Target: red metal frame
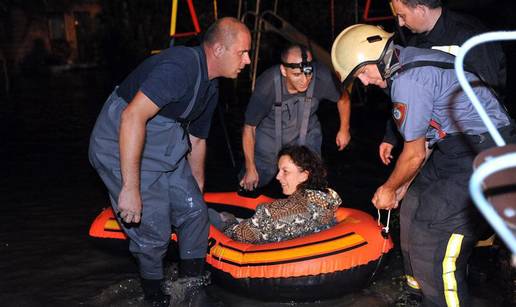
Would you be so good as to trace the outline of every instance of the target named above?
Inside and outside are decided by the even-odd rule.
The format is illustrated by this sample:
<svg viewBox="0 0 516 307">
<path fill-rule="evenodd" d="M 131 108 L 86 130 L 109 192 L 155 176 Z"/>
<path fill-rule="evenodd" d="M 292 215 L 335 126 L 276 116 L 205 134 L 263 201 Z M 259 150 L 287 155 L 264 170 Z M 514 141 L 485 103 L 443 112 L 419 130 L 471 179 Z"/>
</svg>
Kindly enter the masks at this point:
<svg viewBox="0 0 516 307">
<path fill-rule="evenodd" d="M 363 17 L 363 20 L 367 22 L 373 22 L 389 20 L 394 19 L 394 17 L 393 15 L 387 16 L 369 17 L 370 7 L 371 9 L 371 4 L 372 0 L 367 0 L 365 6 Z"/>
<path fill-rule="evenodd" d="M 201 31 L 196 12 L 193 4 L 193 0 L 187 0 L 188 7 L 189 11 L 195 30 L 196 31 L 184 32 L 180 33 L 176 33 L 171 37 L 182 37 L 193 36 L 199 34 Z"/>
</svg>

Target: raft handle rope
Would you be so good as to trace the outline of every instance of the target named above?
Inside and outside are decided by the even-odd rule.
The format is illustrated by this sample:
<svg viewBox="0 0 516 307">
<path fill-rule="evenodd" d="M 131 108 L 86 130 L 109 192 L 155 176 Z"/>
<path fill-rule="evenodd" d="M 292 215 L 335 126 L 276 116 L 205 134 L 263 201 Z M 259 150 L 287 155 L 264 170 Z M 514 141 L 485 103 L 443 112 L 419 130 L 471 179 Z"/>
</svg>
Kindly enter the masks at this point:
<svg viewBox="0 0 516 307">
<path fill-rule="evenodd" d="M 497 213 L 487 200 L 483 193 L 482 184 L 484 179 L 496 172 L 507 169 L 516 167 L 516 153 L 509 153 L 489 160 L 483 163 L 474 171 L 469 183 L 469 190 L 473 200 L 478 208 L 496 231 L 505 242 L 514 255 L 516 252 L 516 240 L 515 235 Z M 499 31 L 495 32 L 490 32 L 475 36 L 466 41 L 461 47 L 455 61 L 455 66 L 456 72 L 459 82 L 484 123 L 497 146 L 505 146 L 506 144 L 501 135 L 487 114 L 487 113 L 474 93 L 465 76 L 463 65 L 464 58 L 467 52 L 475 46 L 483 43 L 504 40 L 516 40 L 516 31 Z"/>
<path fill-rule="evenodd" d="M 381 227 L 381 232 L 382 236 L 386 239 L 388 237 L 389 231 L 390 218 L 391 214 L 391 210 L 390 209 L 388 210 L 386 226 Z M 382 226 L 381 221 L 381 213 L 380 209 L 377 209 L 378 220 L 377 218 L 377 220 L 378 226 Z"/>
<path fill-rule="evenodd" d="M 377 263 L 376 268 L 373 273 L 368 282 L 372 282 L 378 270 L 379 269 L 383 259 L 383 256 L 386 252 L 386 245 L 388 241 L 389 235 L 389 228 L 391 211 L 390 209 L 388 210 L 386 226 L 382 227 L 381 220 L 381 213 L 380 209 L 377 209 L 377 213 L 378 217 L 377 222 L 378 226 L 381 227 L 381 232 L 380 232 L 384 240 L 382 246 L 381 251 L 382 253 Z"/>
</svg>

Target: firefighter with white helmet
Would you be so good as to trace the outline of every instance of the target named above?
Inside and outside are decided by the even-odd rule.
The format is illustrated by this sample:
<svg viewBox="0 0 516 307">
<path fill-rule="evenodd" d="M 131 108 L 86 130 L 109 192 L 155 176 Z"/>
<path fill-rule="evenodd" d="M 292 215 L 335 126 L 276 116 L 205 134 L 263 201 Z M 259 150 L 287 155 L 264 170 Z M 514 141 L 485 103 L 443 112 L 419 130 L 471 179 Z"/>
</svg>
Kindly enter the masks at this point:
<svg viewBox="0 0 516 307">
<path fill-rule="evenodd" d="M 374 85 L 388 90 L 393 104 L 392 114 L 400 134 L 404 137 L 403 149 L 390 176 L 385 183 L 378 188 L 371 200 L 377 209 L 395 209 L 403 198 L 400 214 L 400 238 L 407 278 L 413 287 L 422 293 L 424 306 L 470 306 L 466 280 L 467 260 L 478 238 L 477 227 L 483 220 L 472 203 L 468 191 L 467 184 L 472 172 L 472 162 L 478 151 L 496 146 L 482 121 L 459 84 L 453 68 L 454 56 L 441 51 L 398 46 L 392 42 L 393 35 L 376 26 L 368 25 L 354 25 L 345 29 L 336 39 L 332 48 L 332 61 L 341 81 L 347 83 L 357 78 L 365 85 Z M 516 129 L 510 118 L 490 88 L 473 73 L 465 72 L 469 82 L 475 84 L 473 88 L 491 119 L 508 143 L 516 143 Z"/>
</svg>

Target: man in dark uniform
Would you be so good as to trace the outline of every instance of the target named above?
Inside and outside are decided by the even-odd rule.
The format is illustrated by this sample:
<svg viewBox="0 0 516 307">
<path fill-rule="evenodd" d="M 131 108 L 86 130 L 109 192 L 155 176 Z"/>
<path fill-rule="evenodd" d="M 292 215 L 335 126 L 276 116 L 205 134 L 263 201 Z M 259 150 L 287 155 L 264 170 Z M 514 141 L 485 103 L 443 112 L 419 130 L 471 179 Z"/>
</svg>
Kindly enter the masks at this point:
<svg viewBox="0 0 516 307">
<path fill-rule="evenodd" d="M 260 75 L 245 114 L 245 122 L 242 139 L 245 162 L 245 169 L 242 173 L 240 184 L 244 189 L 251 191 L 258 187 L 262 187 L 269 183 L 277 172 L 277 154 L 284 145 L 293 144 L 305 145 L 315 152 L 321 153 L 322 134 L 321 127 L 316 114 L 320 101 L 324 99 L 337 102 L 340 121 L 340 128 L 336 136 L 336 142 L 338 150 L 342 150 L 350 141 L 349 122 L 350 105 L 347 91 L 341 94 L 338 90 L 329 69 L 318 63 L 312 62 L 312 53 L 304 46 L 296 44 L 289 46 L 282 52 L 280 65 L 273 66 Z"/>
<path fill-rule="evenodd" d="M 169 245 L 172 225 L 177 229 L 180 257 L 180 278 L 201 279 L 204 274 L 204 261 L 207 245 L 209 227 L 206 207 L 202 197 L 204 178 L 205 139 L 208 135 L 212 114 L 218 100 L 218 77 L 236 78 L 239 72 L 249 63 L 250 33 L 246 26 L 234 18 L 222 18 L 213 24 L 207 31 L 202 45 L 194 48 L 172 47 L 144 61 L 115 89 L 104 105 L 91 135 L 89 151 L 90 160 L 108 189 L 113 208 L 119 221 L 130 240 L 130 250 L 138 261 L 145 299 L 156 305 L 168 306 L 169 297 L 162 292 L 161 287 L 164 277 L 162 261 Z"/>
<path fill-rule="evenodd" d="M 403 198 L 400 215 L 401 242 L 406 272 L 422 290 L 424 306 L 470 306 L 465 278 L 467 260 L 478 238 L 476 231 L 481 218 L 471 202 L 467 185 L 472 172 L 472 161 L 479 151 L 496 146 L 480 117 L 459 85 L 453 66 L 454 57 L 446 52 L 409 47 L 405 48 L 392 44 L 392 34 L 372 25 L 354 25 L 344 30 L 336 39 L 332 49 L 332 60 L 335 68 L 345 83 L 358 77 L 365 86 L 371 84 L 389 90 L 394 105 L 393 116 L 399 131 L 404 139 L 403 149 L 393 171 L 386 182 L 377 189 L 372 201 L 377 209 L 392 209 L 397 207 L 399 200 Z M 516 128 L 495 95 L 474 74 L 465 73 L 469 82 L 475 84 L 474 89 L 488 115 L 508 143 L 516 143 Z M 414 181 L 405 196 L 405 191 L 414 178 Z"/>
<path fill-rule="evenodd" d="M 395 12 L 399 25 L 408 28 L 414 34 L 408 39 L 407 46 L 436 49 L 456 55 L 461 45 L 468 39 L 478 34 L 489 31 L 481 22 L 471 16 L 463 15 L 442 7 L 442 0 L 391 0 L 392 7 Z M 506 65 L 505 56 L 499 43 L 489 43 L 475 47 L 468 53 L 465 59 L 465 68 L 480 76 L 484 82 L 490 86 L 503 100 L 506 83 Z M 383 163 L 387 165 L 392 160 L 391 152 L 399 137 L 393 122 L 389 121 L 386 128 L 386 134 L 379 148 L 380 157 Z"/>
</svg>

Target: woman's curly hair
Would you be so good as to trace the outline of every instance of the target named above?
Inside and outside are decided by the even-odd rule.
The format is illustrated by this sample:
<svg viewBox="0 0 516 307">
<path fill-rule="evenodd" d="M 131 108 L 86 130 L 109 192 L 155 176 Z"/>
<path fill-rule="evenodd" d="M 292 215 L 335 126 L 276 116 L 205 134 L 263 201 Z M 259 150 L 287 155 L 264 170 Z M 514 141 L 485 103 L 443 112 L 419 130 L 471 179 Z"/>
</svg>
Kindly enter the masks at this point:
<svg viewBox="0 0 516 307">
<path fill-rule="evenodd" d="M 297 188 L 301 190 L 310 189 L 326 191 L 328 187 L 328 183 L 326 179 L 327 171 L 320 157 L 306 146 L 293 145 L 289 145 L 282 148 L 278 154 L 278 159 L 283 156 L 289 156 L 297 167 L 298 166 L 302 171 L 308 171 L 309 175 L 307 180 L 299 185 Z"/>
</svg>

